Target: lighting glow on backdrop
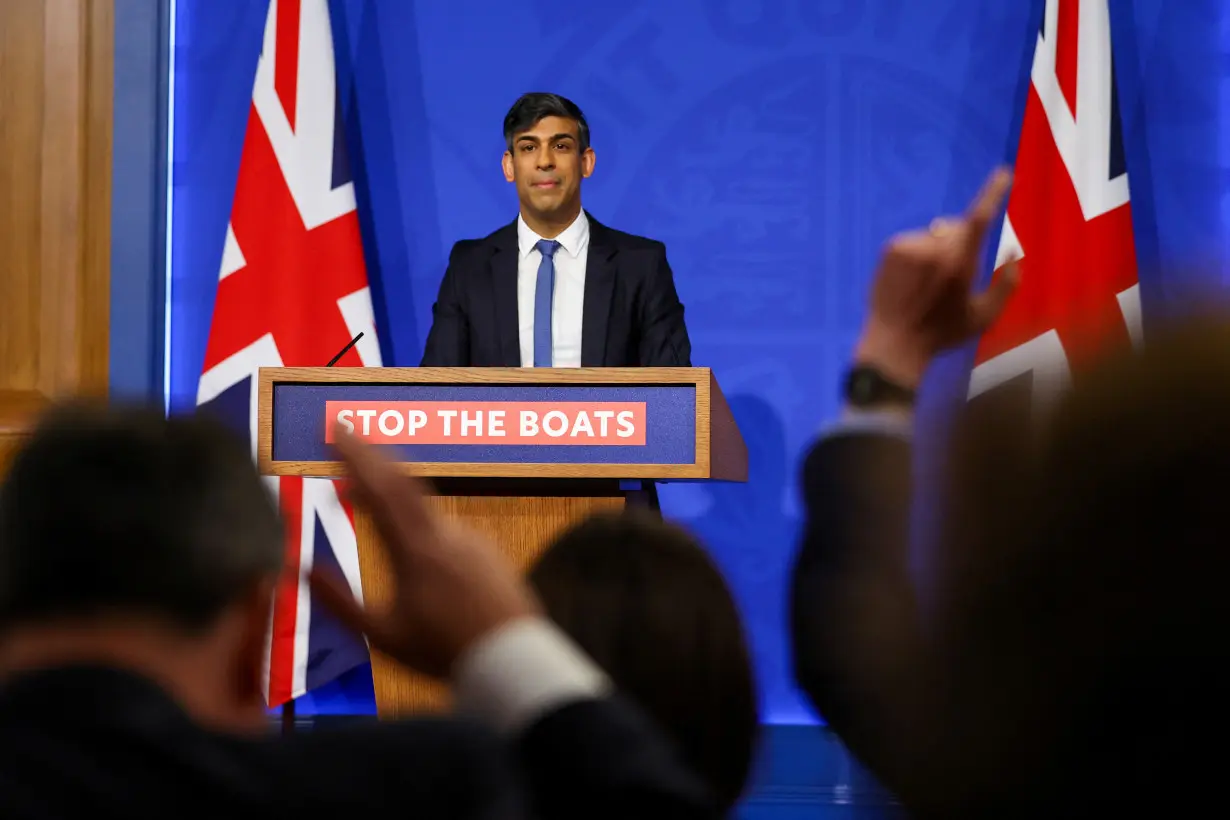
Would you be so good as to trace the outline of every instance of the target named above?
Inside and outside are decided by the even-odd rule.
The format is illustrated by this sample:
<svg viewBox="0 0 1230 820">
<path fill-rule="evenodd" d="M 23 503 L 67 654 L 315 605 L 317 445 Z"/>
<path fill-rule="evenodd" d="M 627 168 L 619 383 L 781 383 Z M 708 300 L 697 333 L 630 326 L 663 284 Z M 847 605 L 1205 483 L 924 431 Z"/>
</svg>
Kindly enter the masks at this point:
<svg viewBox="0 0 1230 820">
<path fill-rule="evenodd" d="M 417 365 L 447 253 L 456 239 L 482 236 L 516 217 L 516 197 L 499 170 L 502 115 L 522 91 L 551 89 L 574 99 L 589 116 L 598 166 L 584 188 L 586 208 L 608 225 L 664 240 L 686 310 L 697 365 L 714 366 L 750 448 L 750 482 L 744 486 L 666 486 L 663 508 L 703 537 L 735 590 L 749 628 L 769 723 L 814 722 L 791 682 L 785 620 L 785 582 L 799 518 L 794 488 L 799 457 L 820 426 L 837 412 L 838 383 L 861 318 L 867 281 L 885 238 L 963 207 L 992 166 L 1013 158 L 1041 4 L 953 0 L 606 0 L 566 4 L 488 0 L 332 0 L 342 112 L 345 118 L 385 363 Z M 1156 264 L 1224 254 L 1229 222 L 1230 13 L 1213 0 L 1112 0 L 1112 26 L 1147 323 L 1206 266 L 1155 275 Z M 267 3 L 177 0 L 174 15 L 171 234 L 166 384 L 172 410 L 194 406 Z M 373 712 L 370 671 L 361 669 L 301 702 L 300 712 Z M 926 387 L 924 415 L 940 419 L 949 400 L 962 394 L 968 355 L 943 361 Z"/>
</svg>

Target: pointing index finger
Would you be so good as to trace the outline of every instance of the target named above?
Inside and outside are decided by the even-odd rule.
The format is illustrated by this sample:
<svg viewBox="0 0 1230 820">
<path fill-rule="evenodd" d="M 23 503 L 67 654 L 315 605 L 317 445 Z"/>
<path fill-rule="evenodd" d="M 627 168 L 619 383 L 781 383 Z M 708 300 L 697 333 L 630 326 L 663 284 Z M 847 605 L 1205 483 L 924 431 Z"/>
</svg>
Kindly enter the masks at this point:
<svg viewBox="0 0 1230 820">
<path fill-rule="evenodd" d="M 1007 169 L 1002 167 L 994 171 L 969 207 L 966 216 L 969 227 L 968 244 L 970 250 L 976 253 L 990 224 L 997 214 L 1012 182 L 1012 173 Z"/>
</svg>

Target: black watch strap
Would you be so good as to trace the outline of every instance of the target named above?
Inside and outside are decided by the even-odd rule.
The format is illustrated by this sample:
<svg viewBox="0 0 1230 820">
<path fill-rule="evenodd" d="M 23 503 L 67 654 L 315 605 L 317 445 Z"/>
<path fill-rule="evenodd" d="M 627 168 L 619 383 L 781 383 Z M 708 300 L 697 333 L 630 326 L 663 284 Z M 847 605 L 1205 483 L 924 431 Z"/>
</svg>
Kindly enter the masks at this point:
<svg viewBox="0 0 1230 820">
<path fill-rule="evenodd" d="M 887 406 L 911 406 L 915 403 L 916 394 L 914 390 L 903 386 L 891 380 L 874 367 L 860 365 L 852 368 L 847 374 L 844 391 L 844 398 L 848 405 L 859 408 L 873 408 Z"/>
</svg>

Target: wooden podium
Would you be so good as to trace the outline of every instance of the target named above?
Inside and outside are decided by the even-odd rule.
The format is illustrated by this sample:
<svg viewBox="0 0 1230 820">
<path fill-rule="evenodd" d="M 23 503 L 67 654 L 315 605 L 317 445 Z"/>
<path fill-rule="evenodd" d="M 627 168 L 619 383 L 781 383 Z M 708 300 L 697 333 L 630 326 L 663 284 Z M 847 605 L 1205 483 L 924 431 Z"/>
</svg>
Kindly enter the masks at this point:
<svg viewBox="0 0 1230 820">
<path fill-rule="evenodd" d="M 507 368 L 261 368 L 258 403 L 258 461 L 265 475 L 337 478 L 345 475 L 330 446 L 332 430 L 338 419 L 387 452 L 406 474 L 433 478 L 432 504 L 439 512 L 491 536 L 521 569 L 528 570 L 548 543 L 565 528 L 595 512 L 657 502 L 653 481 L 747 481 L 747 449 L 712 372 L 706 368 Z M 371 653 L 377 709 L 382 719 L 446 709 L 449 701 L 445 686 L 407 671 L 379 653 Z M 362 592 L 367 605 L 379 606 L 390 595 L 388 568 L 376 533 L 364 510 L 354 510 Z"/>
</svg>

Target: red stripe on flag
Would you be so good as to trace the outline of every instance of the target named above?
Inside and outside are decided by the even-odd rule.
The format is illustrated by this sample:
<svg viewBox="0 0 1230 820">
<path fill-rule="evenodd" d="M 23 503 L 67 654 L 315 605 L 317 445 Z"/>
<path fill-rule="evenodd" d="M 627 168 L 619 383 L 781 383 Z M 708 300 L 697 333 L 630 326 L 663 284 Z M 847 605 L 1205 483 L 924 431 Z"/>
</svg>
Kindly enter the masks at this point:
<svg viewBox="0 0 1230 820">
<path fill-rule="evenodd" d="M 277 8 L 274 83 L 275 89 L 281 102 L 292 132 L 296 131 L 296 109 L 300 32 L 300 0 L 277 0 Z"/>
<path fill-rule="evenodd" d="M 1129 336 L 1116 295 L 1138 283 L 1130 204 L 1125 204 L 1086 222 L 1071 179 L 1053 138 L 1038 92 L 1031 86 L 1025 113 L 1008 214 L 1023 251 L 1020 286 L 999 319 L 981 338 L 975 361 L 981 363 L 1053 329 L 1057 331 L 1073 369 L 1079 371 L 1110 349 L 1129 344 Z"/>
<path fill-rule="evenodd" d="M 271 634 L 268 705 L 275 708 L 292 699 L 293 692 L 295 639 L 297 624 L 301 558 L 303 485 L 303 479 L 296 477 L 281 477 L 279 481 L 279 501 L 285 523 L 285 565 L 275 593 Z"/>
<path fill-rule="evenodd" d="M 256 108 L 251 106 L 231 219 L 235 239 L 245 259 L 244 267 L 219 282 L 204 364 L 205 371 L 271 332 L 286 366 L 323 366 L 352 337 L 337 306 L 338 299 L 368 286 L 357 213 L 353 210 L 308 232 L 288 187 Z M 337 366 L 356 366 L 362 363 L 356 348 L 350 349 Z"/>
<path fill-rule="evenodd" d="M 1079 39 L 1079 0 L 1056 0 L 1058 7 L 1058 17 L 1056 39 L 1056 72 L 1060 88 L 1072 114 L 1076 116 Z"/>
</svg>

